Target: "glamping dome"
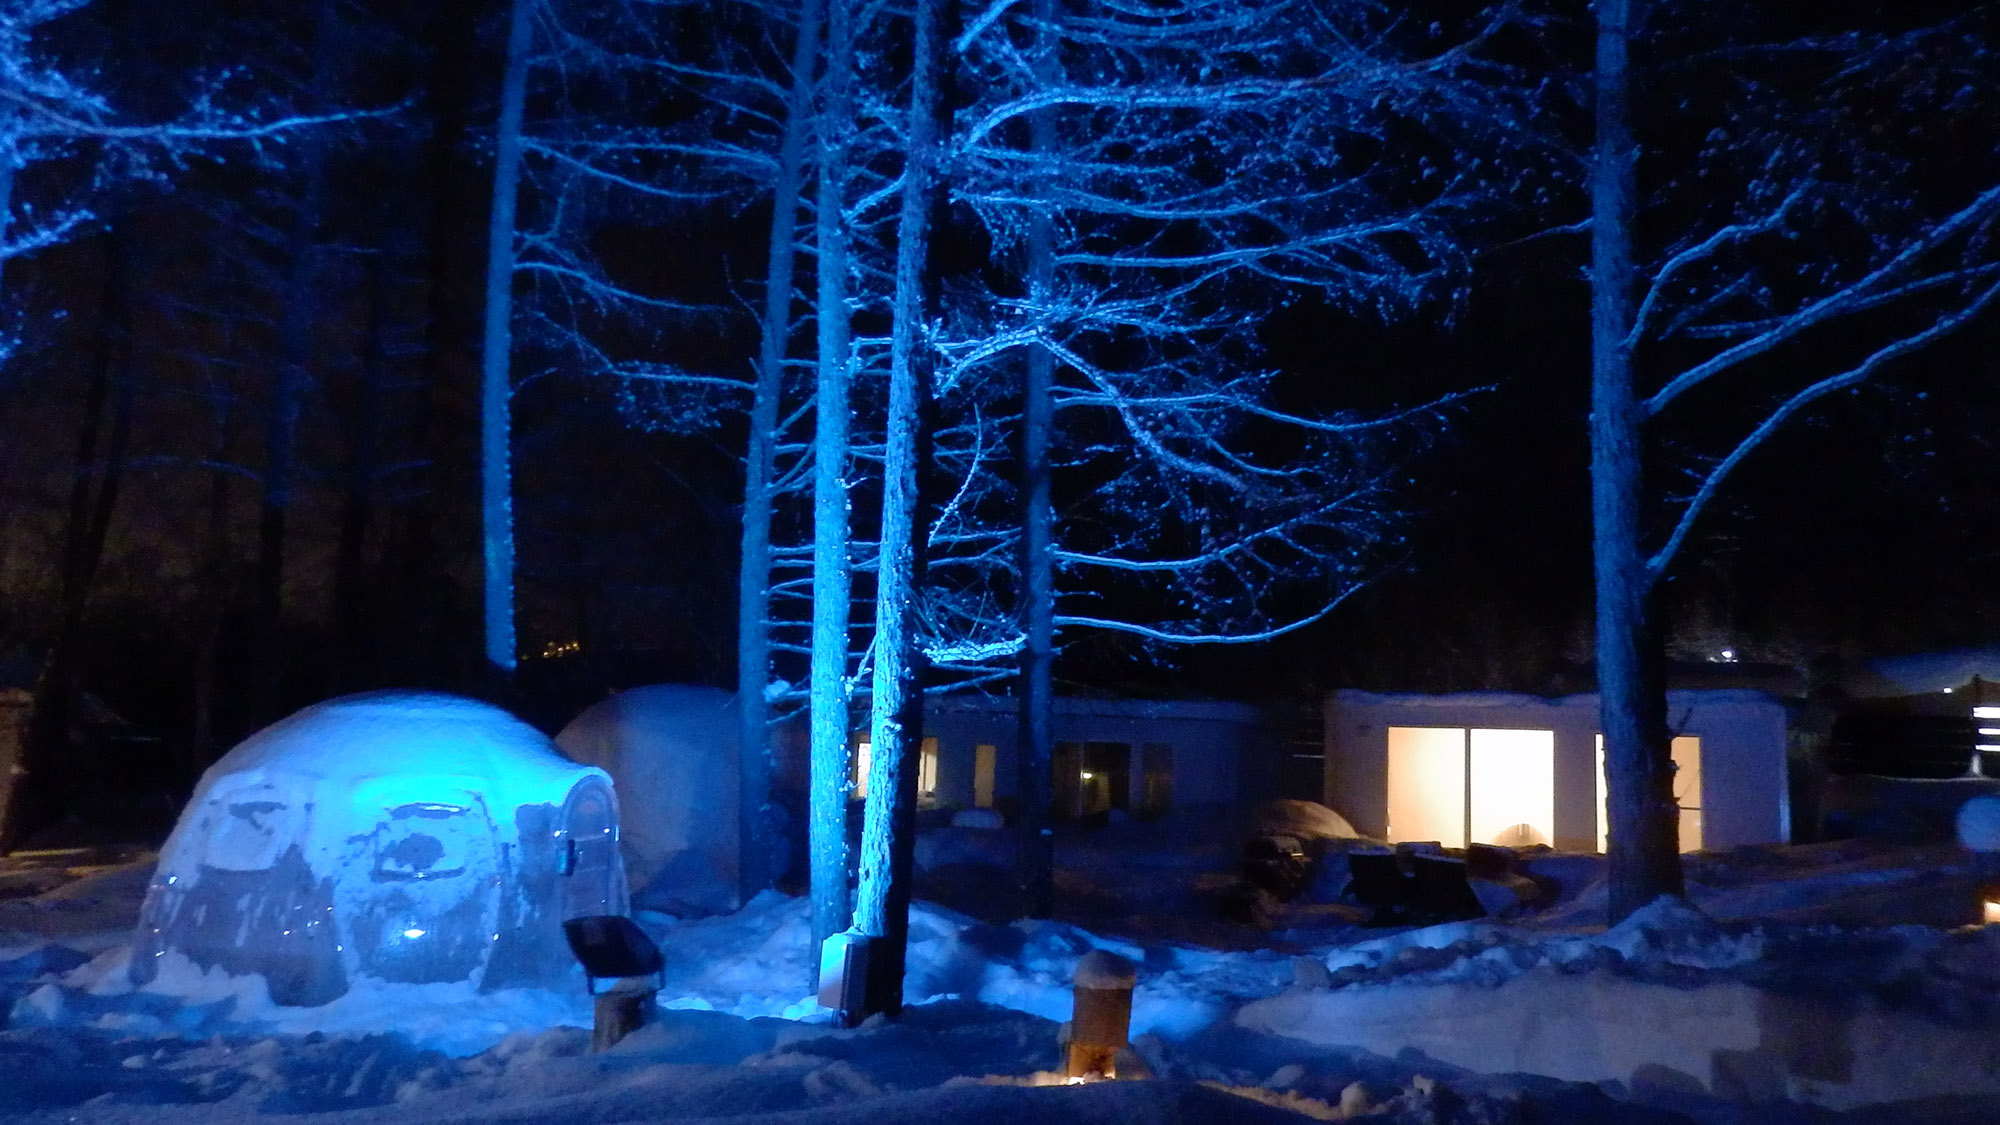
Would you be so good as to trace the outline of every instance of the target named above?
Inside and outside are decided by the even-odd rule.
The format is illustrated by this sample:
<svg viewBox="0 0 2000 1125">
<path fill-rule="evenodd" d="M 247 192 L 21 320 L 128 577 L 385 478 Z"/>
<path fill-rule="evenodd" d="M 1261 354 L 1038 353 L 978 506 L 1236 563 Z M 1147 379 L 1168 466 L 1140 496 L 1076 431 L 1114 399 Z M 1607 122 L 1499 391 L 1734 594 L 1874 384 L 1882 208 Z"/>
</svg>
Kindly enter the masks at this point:
<svg viewBox="0 0 2000 1125">
<path fill-rule="evenodd" d="M 632 689 L 600 701 L 585 710 L 556 736 L 557 744 L 570 758 L 606 769 L 626 798 L 622 851 L 637 905 L 679 914 L 724 912 L 737 906 L 739 791 L 736 710 L 733 696 L 719 689 L 679 685 L 655 685 Z"/>
<path fill-rule="evenodd" d="M 626 882 L 618 851 L 618 807 L 608 774 L 563 758 L 547 737 L 497 707 L 452 695 L 377 691 L 311 706 L 249 737 L 205 772 L 165 845 L 142 910 L 131 967 L 134 983 L 150 982 L 169 951 L 234 974 L 262 974 L 277 1003 L 312 1007 L 342 995 L 357 975 L 403 983 L 468 981 L 483 989 L 535 985 L 565 988 L 577 970 L 560 929 L 569 917 L 626 912 Z"/>
</svg>

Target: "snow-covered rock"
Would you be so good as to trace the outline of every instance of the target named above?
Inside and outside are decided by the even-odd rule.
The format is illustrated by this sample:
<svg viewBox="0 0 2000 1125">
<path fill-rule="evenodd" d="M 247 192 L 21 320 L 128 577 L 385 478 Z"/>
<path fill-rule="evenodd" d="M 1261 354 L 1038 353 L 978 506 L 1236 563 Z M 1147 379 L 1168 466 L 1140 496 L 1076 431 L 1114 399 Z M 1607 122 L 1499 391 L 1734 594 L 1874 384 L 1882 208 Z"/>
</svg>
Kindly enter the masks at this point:
<svg viewBox="0 0 2000 1125">
<path fill-rule="evenodd" d="M 1358 834 L 1345 817 L 1318 802 L 1294 799 L 1282 799 L 1262 803 L 1249 812 L 1247 822 L 1248 835 L 1284 835 L 1306 842 L 1356 838 Z"/>
</svg>

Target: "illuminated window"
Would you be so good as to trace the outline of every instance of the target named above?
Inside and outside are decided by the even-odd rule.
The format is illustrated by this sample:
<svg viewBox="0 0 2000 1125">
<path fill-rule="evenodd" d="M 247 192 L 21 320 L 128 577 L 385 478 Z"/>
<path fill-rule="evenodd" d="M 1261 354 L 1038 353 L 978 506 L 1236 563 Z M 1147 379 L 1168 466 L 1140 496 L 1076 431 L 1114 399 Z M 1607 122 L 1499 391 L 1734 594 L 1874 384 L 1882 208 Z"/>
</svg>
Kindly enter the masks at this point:
<svg viewBox="0 0 2000 1125">
<path fill-rule="evenodd" d="M 1462 728 L 1389 727 L 1388 733 L 1388 838 L 1392 841 L 1436 840 L 1448 846 L 1463 846 L 1465 838 L 1466 731 Z"/>
<path fill-rule="evenodd" d="M 1388 838 L 1392 841 L 1434 841 L 1456 848 L 1472 842 L 1522 846 L 1552 842 L 1554 814 L 1554 733 L 1546 730 L 1389 727 L 1388 732 Z"/>
<path fill-rule="evenodd" d="M 1162 743 L 1147 743 L 1142 746 L 1141 763 L 1141 815 L 1158 816 L 1168 811 L 1172 803 L 1173 775 L 1173 746 Z"/>
<path fill-rule="evenodd" d="M 1976 750 L 1983 752 L 2000 752 L 2000 706 L 1990 705 L 1980 705 L 1972 708 L 1972 717 L 1979 722 L 1977 732 L 1978 736 Z"/>
<path fill-rule="evenodd" d="M 1676 736 L 1672 739 L 1670 751 L 1675 774 L 1673 785 L 1676 802 L 1680 809 L 1678 836 L 1680 850 L 1684 852 L 1698 851 L 1703 846 L 1701 740 L 1694 736 Z M 1606 758 L 1603 735 L 1596 735 L 1597 851 L 1606 851 L 1608 843 L 1608 786 L 1606 776 Z"/>
<path fill-rule="evenodd" d="M 926 738 L 921 741 L 918 780 L 918 794 L 934 794 L 937 788 L 938 772 L 938 742 L 936 738 Z M 851 795 L 852 799 L 866 799 L 868 780 L 872 757 L 870 741 L 863 739 L 856 743 L 852 764 Z"/>
<path fill-rule="evenodd" d="M 997 769 L 997 747 L 990 744 L 980 744 L 975 747 L 973 802 L 976 808 L 991 808 L 994 803 L 994 792 Z"/>
<path fill-rule="evenodd" d="M 1518 847 L 1554 842 L 1554 736 L 1552 731 L 1475 729 L 1469 731 L 1470 797 L 1468 814 L 1470 841 Z"/>
</svg>

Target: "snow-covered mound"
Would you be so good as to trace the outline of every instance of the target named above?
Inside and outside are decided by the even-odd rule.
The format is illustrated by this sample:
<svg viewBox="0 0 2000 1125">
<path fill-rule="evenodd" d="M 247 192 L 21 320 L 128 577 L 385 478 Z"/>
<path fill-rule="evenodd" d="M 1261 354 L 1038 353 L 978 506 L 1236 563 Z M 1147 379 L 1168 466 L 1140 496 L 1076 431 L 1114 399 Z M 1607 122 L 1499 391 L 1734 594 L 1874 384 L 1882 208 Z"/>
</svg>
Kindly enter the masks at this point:
<svg viewBox="0 0 2000 1125">
<path fill-rule="evenodd" d="M 1992 1027 L 2000 1012 L 2000 928 L 1951 932 L 1916 926 L 1873 931 L 1717 922 L 1682 899 L 1664 897 L 1610 929 L 1582 934 L 1531 933 L 1490 923 L 1460 923 L 1404 932 L 1334 950 L 1321 987 L 1302 987 L 1238 1010 L 1238 1026 L 1333 1047 L 1363 1047 L 1388 1055 L 1409 1050 L 1450 1066 L 1539 1074 L 1568 1081 L 1617 1083 L 1652 1098 L 1690 1090 L 1731 1100 L 1796 1102 L 1844 1110 L 1897 1100 L 1956 1095 L 2000 1096 L 2000 1039 L 1970 1029 Z"/>
<path fill-rule="evenodd" d="M 623 805 L 623 850 L 636 906 L 678 914 L 723 912 L 738 905 L 739 789 L 736 713 L 733 697 L 717 689 L 677 685 L 654 685 L 626 691 L 590 706 L 557 735 L 556 742 L 572 759 L 603 768 L 615 780 Z"/>
<path fill-rule="evenodd" d="M 1247 823 L 1251 835 L 1287 835 L 1306 843 L 1325 840 L 1357 838 L 1358 833 L 1346 819 L 1333 810 L 1316 802 L 1293 799 L 1267 801 L 1250 811 Z"/>
<path fill-rule="evenodd" d="M 163 850 L 143 908 L 130 976 L 144 985 L 181 956 L 197 971 L 258 976 L 280 1003 L 318 1006 L 341 996 L 358 976 L 415 984 L 463 983 L 476 990 L 569 981 L 576 970 L 559 926 L 569 916 L 623 912 L 627 899 L 617 848 L 617 807 L 606 773 L 562 758 L 548 738 L 500 709 L 468 699 L 419 692 L 379 692 L 332 700 L 304 710 L 251 736 L 206 771 Z"/>
</svg>

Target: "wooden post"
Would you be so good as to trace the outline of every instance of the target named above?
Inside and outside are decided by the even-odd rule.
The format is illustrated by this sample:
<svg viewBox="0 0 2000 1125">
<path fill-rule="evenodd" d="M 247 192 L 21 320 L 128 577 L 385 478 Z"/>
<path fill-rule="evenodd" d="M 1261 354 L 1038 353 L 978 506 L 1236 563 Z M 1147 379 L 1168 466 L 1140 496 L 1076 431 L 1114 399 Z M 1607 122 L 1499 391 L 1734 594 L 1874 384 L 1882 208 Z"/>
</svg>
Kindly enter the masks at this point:
<svg viewBox="0 0 2000 1125">
<path fill-rule="evenodd" d="M 1081 958 L 1074 975 L 1074 1006 L 1065 1061 L 1065 1074 L 1070 1077 L 1092 1077 L 1115 1078 L 1115 1058 L 1129 1039 L 1133 989 L 1136 984 L 1136 968 L 1129 960 L 1104 950 L 1095 950 Z"/>
<path fill-rule="evenodd" d="M 653 1008 L 656 992 L 647 982 L 637 978 L 622 980 L 612 988 L 594 996 L 592 1053 L 602 1052 L 645 1024 Z"/>
</svg>

